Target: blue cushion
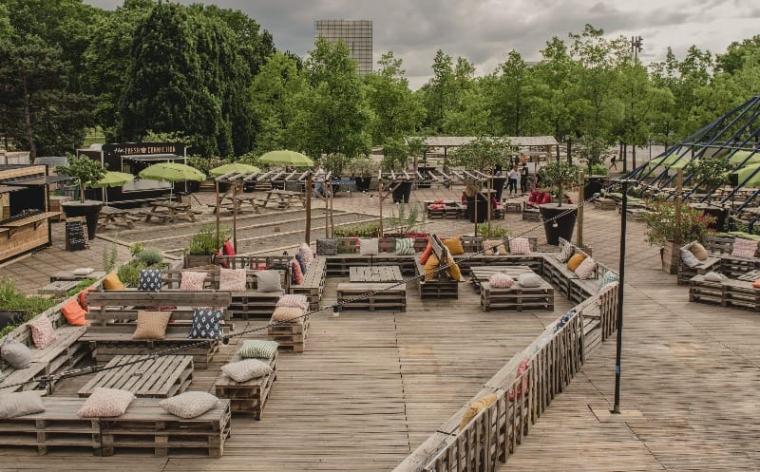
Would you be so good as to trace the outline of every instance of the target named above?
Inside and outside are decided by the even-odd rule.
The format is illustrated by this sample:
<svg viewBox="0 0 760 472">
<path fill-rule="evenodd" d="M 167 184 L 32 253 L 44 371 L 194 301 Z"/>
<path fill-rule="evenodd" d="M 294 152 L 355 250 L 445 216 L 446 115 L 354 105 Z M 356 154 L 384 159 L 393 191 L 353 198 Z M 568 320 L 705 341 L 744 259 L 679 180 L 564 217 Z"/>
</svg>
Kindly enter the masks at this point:
<svg viewBox="0 0 760 472">
<path fill-rule="evenodd" d="M 599 290 L 603 289 L 606 286 L 612 283 L 619 281 L 617 274 L 611 271 L 606 271 L 599 279 Z"/>
<path fill-rule="evenodd" d="M 140 272 L 138 290 L 143 291 L 160 291 L 162 286 L 162 275 L 159 269 L 145 269 Z"/>
<path fill-rule="evenodd" d="M 295 257 L 298 262 L 301 269 L 302 274 L 305 275 L 307 267 L 303 257 L 301 253 L 297 253 Z"/>
<path fill-rule="evenodd" d="M 222 336 L 221 323 L 223 319 L 223 314 L 221 310 L 217 310 L 210 308 L 198 308 L 193 311 L 192 326 L 188 337 L 196 339 L 221 339 Z"/>
</svg>

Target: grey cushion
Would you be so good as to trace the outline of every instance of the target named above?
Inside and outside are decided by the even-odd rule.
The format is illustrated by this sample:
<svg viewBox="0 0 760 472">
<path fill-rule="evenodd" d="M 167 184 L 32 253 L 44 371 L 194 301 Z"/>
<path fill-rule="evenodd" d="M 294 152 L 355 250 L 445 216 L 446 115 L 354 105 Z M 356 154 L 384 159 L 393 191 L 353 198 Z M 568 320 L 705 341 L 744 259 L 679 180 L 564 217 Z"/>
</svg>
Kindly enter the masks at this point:
<svg viewBox="0 0 760 472">
<path fill-rule="evenodd" d="M 20 416 L 27 415 L 46 411 L 39 393 L 35 391 L 24 391 L 20 392 L 0 393 L 0 419 L 14 418 Z"/>
<path fill-rule="evenodd" d="M 207 392 L 197 391 L 188 391 L 167 399 L 161 400 L 158 405 L 171 414 L 186 419 L 195 418 L 202 415 L 216 406 L 219 401 L 217 397 Z"/>
<path fill-rule="evenodd" d="M 337 240 L 333 239 L 317 239 L 317 255 L 337 255 L 337 250 L 338 244 Z"/>
<path fill-rule="evenodd" d="M 245 382 L 252 379 L 262 377 L 271 373 L 272 369 L 268 364 L 257 359 L 248 359 L 230 363 L 223 366 L 221 370 L 228 377 L 237 382 Z"/>
<path fill-rule="evenodd" d="M 13 339 L 7 338 L 0 349 L 0 357 L 15 369 L 25 369 L 32 361 L 33 356 L 31 350 L 25 345 Z"/>
<path fill-rule="evenodd" d="M 523 273 L 518 276 L 517 281 L 520 286 L 527 288 L 533 288 L 541 286 L 541 280 L 539 276 L 533 273 Z"/>
<path fill-rule="evenodd" d="M 681 248 L 680 253 L 682 262 L 689 268 L 693 268 L 699 265 L 700 261 L 696 257 L 691 251 L 687 249 Z"/>
<path fill-rule="evenodd" d="M 565 244 L 561 244 L 561 248 L 560 252 L 555 256 L 559 262 L 566 263 L 573 254 L 574 253 L 574 249 L 572 245 L 567 243 L 563 243 Z"/>
<path fill-rule="evenodd" d="M 257 290 L 267 292 L 281 292 L 282 290 L 280 273 L 278 271 L 268 270 L 255 272 L 257 279 Z"/>
<path fill-rule="evenodd" d="M 703 280 L 713 282 L 721 282 L 725 280 L 725 276 L 724 275 L 717 272 L 711 271 L 704 275 Z"/>
</svg>

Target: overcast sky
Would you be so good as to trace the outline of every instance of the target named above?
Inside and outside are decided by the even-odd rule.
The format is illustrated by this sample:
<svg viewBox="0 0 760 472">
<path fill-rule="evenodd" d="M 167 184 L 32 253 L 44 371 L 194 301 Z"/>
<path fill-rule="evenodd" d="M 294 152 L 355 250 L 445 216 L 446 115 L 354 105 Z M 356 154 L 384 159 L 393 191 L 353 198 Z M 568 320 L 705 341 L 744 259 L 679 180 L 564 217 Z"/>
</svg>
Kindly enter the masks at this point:
<svg viewBox="0 0 760 472">
<path fill-rule="evenodd" d="M 429 78 L 432 58 L 439 47 L 452 56 L 465 56 L 476 65 L 478 74 L 490 73 L 502 62 L 510 49 L 517 49 L 527 61 L 539 59 L 539 51 L 551 36 L 566 38 L 568 33 L 581 31 L 586 23 L 603 28 L 608 36 L 641 35 L 644 39 L 643 61 L 661 60 L 668 45 L 680 56 L 691 44 L 720 53 L 733 41 L 759 34 L 760 0 L 448 0 L 206 0 L 201 2 L 245 11 L 273 34 L 276 46 L 304 56 L 313 44 L 314 19 L 368 19 L 374 21 L 374 53 L 376 62 L 383 51 L 391 50 L 402 58 L 412 86 L 416 89 Z M 122 0 L 84 0 L 89 3 L 108 8 L 121 4 Z M 198 0 L 187 1 L 181 3 L 198 3 Z"/>
</svg>

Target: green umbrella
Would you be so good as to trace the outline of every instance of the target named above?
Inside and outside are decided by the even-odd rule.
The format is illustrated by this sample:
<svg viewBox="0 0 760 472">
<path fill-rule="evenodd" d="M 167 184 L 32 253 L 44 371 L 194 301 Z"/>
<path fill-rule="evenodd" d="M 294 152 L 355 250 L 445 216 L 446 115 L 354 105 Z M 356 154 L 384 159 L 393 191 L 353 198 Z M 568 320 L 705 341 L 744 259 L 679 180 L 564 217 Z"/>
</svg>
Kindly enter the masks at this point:
<svg viewBox="0 0 760 472">
<path fill-rule="evenodd" d="M 760 163 L 756 163 L 754 164 L 748 165 L 732 173 L 733 174 L 737 175 L 737 186 L 741 186 L 754 187 L 760 186 L 760 170 L 757 169 L 760 168 Z M 751 174 L 755 173 L 754 176 Z"/>
<path fill-rule="evenodd" d="M 729 159 L 729 164 L 733 167 L 740 165 L 743 161 L 749 157 L 749 159 L 744 165 L 746 166 L 754 164 L 760 164 L 760 153 L 757 153 L 750 156 L 751 153 L 748 151 L 740 151 L 735 152 Z"/>
<path fill-rule="evenodd" d="M 210 170 L 209 172 L 211 176 L 218 177 L 227 174 L 232 173 L 249 174 L 261 172 L 259 168 L 251 165 L 240 163 L 229 163 L 217 167 Z"/>
<path fill-rule="evenodd" d="M 666 167 L 670 169 L 681 169 L 687 166 L 691 159 L 687 156 L 683 156 L 679 158 L 679 156 L 676 152 L 672 154 L 667 156 L 663 156 L 650 160 L 647 166 L 652 167 L 661 166 Z"/>
<path fill-rule="evenodd" d="M 184 181 L 203 181 L 207 178 L 202 172 L 190 166 L 171 162 L 154 164 L 141 171 L 138 175 L 143 179 L 173 182 Z M 173 193 L 173 185 L 170 189 L 170 201 Z"/>
<path fill-rule="evenodd" d="M 279 150 L 275 151 L 271 151 L 262 155 L 258 162 L 265 164 L 288 166 L 297 167 L 311 167 L 315 164 L 310 158 L 298 152 L 286 150 Z"/>
<path fill-rule="evenodd" d="M 103 177 L 99 180 L 90 186 L 94 188 L 117 187 L 122 186 L 134 180 L 134 176 L 131 174 L 121 172 L 109 171 L 103 175 Z"/>
</svg>

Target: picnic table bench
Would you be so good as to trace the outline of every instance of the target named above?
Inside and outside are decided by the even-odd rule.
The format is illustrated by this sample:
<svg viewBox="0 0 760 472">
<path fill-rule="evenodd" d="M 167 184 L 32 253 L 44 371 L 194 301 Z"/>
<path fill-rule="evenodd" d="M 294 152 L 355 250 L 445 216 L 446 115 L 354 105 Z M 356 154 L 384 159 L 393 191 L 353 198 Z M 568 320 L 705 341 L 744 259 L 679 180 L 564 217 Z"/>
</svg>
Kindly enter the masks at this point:
<svg viewBox="0 0 760 472">
<path fill-rule="evenodd" d="M 295 204 L 299 204 L 304 207 L 306 206 L 303 193 L 294 191 L 275 189 L 266 191 L 266 196 L 260 206 L 266 208 L 273 196 L 278 209 L 286 209 Z"/>
<path fill-rule="evenodd" d="M 111 225 L 130 229 L 134 228 L 134 222 L 140 220 L 140 217 L 125 210 L 113 207 L 105 204 L 102 208 L 98 216 L 98 226 L 101 228 L 106 228 Z"/>
<path fill-rule="evenodd" d="M 214 207 L 214 214 L 215 214 L 223 210 L 231 212 L 237 209 L 238 213 L 248 210 L 256 213 L 260 213 L 259 207 L 257 204 L 256 196 L 251 194 L 238 194 L 233 197 L 232 195 L 226 195 L 221 198 L 218 206 L 216 205 L 209 205 Z"/>
<path fill-rule="evenodd" d="M 365 266 L 355 266 L 349 268 L 349 281 L 352 283 L 363 283 L 367 282 L 374 283 L 391 283 L 403 281 L 403 277 L 399 266 L 373 266 L 369 267 Z"/>
<path fill-rule="evenodd" d="M 136 397 L 153 398 L 169 398 L 185 391 L 192 381 L 193 371 L 193 356 L 179 355 L 173 355 L 156 357 L 141 355 L 120 355 L 112 358 L 106 365 L 104 370 L 99 372 L 77 392 L 80 397 L 89 397 L 95 388 L 100 387 L 126 390 L 134 393 Z"/>
<path fill-rule="evenodd" d="M 231 409 L 233 413 L 250 413 L 255 419 L 260 420 L 270 392 L 277 375 L 276 367 L 277 351 L 270 358 L 265 360 L 272 369 L 271 373 L 265 376 L 249 380 L 245 382 L 237 382 L 222 374 L 217 378 L 214 384 L 214 389 L 216 396 L 220 398 L 229 399 L 231 403 Z M 236 355 L 229 362 L 233 362 L 241 360 L 240 356 Z"/>
<path fill-rule="evenodd" d="M 145 222 L 150 222 L 155 218 L 161 223 L 170 223 L 174 222 L 180 217 L 192 222 L 196 221 L 195 215 L 203 212 L 192 209 L 191 203 L 186 203 L 163 201 L 154 201 L 150 203 L 151 209 L 142 213 L 145 217 Z"/>
</svg>

